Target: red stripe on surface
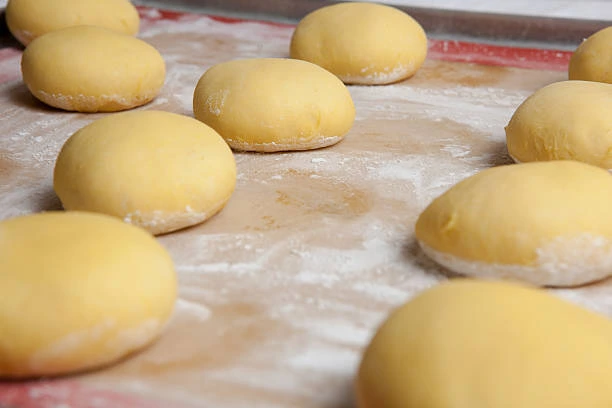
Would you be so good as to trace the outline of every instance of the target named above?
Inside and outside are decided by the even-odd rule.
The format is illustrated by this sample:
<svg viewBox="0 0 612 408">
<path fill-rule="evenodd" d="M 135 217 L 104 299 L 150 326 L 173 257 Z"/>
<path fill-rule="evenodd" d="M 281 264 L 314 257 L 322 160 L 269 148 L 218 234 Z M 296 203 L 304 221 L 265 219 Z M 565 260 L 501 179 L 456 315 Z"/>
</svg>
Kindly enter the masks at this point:
<svg viewBox="0 0 612 408">
<path fill-rule="evenodd" d="M 59 407 L 84 408 L 168 408 L 165 404 L 131 395 L 117 392 L 97 389 L 85 386 L 75 381 L 58 380 L 54 381 L 36 381 L 25 383 L 0 383 L 0 408 L 55 408 Z"/>
<path fill-rule="evenodd" d="M 142 19 L 151 20 L 171 20 L 175 21 L 185 16 L 190 15 L 189 13 L 173 11 L 148 7 L 140 6 L 136 6 L 137 9 Z"/>
<path fill-rule="evenodd" d="M 565 51 L 542 49 L 512 47 L 447 40 L 431 40 L 429 48 L 429 57 L 433 59 L 462 62 L 466 62 L 487 65 L 510 66 L 522 68 L 563 71 L 567 70 L 569 61 L 572 55 L 572 51 Z"/>
<path fill-rule="evenodd" d="M 199 14 L 173 11 L 161 9 L 157 9 L 143 6 L 137 6 L 141 18 L 149 20 L 167 20 L 176 21 L 182 19 L 180 18 L 202 15 L 204 14 Z M 252 20 L 237 18 L 215 15 L 206 14 L 206 17 L 219 22 L 229 24 L 252 23 L 257 23 L 279 27 L 286 27 L 291 28 L 296 25 L 290 24 L 259 20 Z"/>
</svg>

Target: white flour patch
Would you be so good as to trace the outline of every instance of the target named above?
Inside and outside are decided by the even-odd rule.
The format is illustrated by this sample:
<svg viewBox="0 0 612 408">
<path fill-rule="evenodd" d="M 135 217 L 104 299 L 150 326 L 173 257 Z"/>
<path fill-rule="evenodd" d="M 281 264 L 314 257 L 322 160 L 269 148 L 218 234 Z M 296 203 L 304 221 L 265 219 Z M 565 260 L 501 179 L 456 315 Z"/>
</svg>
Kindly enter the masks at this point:
<svg viewBox="0 0 612 408">
<path fill-rule="evenodd" d="M 422 117 L 437 121 L 444 119 L 473 127 L 488 133 L 506 125 L 515 110 L 531 93 L 523 91 L 512 91 L 495 88 L 478 88 L 462 86 L 456 86 L 452 88 L 428 88 L 393 85 L 381 87 L 350 86 L 349 89 L 353 97 L 357 102 L 357 113 L 356 120 L 360 121 L 380 117 L 383 111 L 383 117 L 394 120 L 409 119 L 413 117 Z"/>
<path fill-rule="evenodd" d="M 379 164 L 370 166 L 369 177 L 376 180 L 390 180 L 407 182 L 411 184 L 419 206 L 423 207 L 427 204 L 434 198 L 459 181 L 476 173 L 477 169 L 472 168 L 453 162 L 442 162 L 438 156 L 416 155 L 390 161 L 383 161 Z"/>
<path fill-rule="evenodd" d="M 358 367 L 360 359 L 354 352 L 341 348 L 330 346 L 321 346 L 309 349 L 293 358 L 289 361 L 289 366 L 295 369 L 301 369 L 324 374 L 330 374 L 340 376 L 354 376 Z"/>
<path fill-rule="evenodd" d="M 175 313 L 186 313 L 191 315 L 202 321 L 207 320 L 211 317 L 212 313 L 210 309 L 203 305 L 195 302 L 184 299 L 179 298 L 176 303 L 175 307 L 176 309 Z"/>
<path fill-rule="evenodd" d="M 377 284 L 372 282 L 363 281 L 361 282 L 357 282 L 352 285 L 352 289 L 369 297 L 375 298 L 380 301 L 387 301 L 399 304 L 400 303 L 406 300 L 406 292 L 403 290 L 397 289 L 390 286 Z"/>
<path fill-rule="evenodd" d="M 370 330 L 355 325 L 350 322 L 339 320 L 330 319 L 326 321 L 306 320 L 295 325 L 316 335 L 320 339 L 332 342 L 337 342 L 358 347 L 365 343 L 370 337 Z"/>
</svg>

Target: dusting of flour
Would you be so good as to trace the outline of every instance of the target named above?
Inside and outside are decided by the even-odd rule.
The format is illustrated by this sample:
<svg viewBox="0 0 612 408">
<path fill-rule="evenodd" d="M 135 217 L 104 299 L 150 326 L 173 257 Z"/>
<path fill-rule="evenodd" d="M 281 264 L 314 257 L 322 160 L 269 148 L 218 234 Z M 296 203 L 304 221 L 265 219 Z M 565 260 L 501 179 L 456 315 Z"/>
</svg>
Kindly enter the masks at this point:
<svg viewBox="0 0 612 408">
<path fill-rule="evenodd" d="M 423 255 L 414 242 L 413 228 L 417 215 L 431 200 L 457 182 L 489 166 L 511 163 L 505 151 L 503 129 L 514 110 L 536 87 L 559 79 L 554 73 L 501 69 L 428 60 L 416 76 L 405 82 L 387 86 L 349 86 L 358 113 L 354 126 L 343 142 L 329 148 L 303 152 L 267 154 L 237 153 L 237 188 L 226 209 L 201 226 L 159 237 L 174 258 L 180 282 L 180 298 L 167 333 L 154 347 L 120 365 L 81 378 L 86 384 L 173 401 L 172 406 L 238 407 L 243 406 L 287 407 L 302 406 L 337 407 L 350 403 L 352 381 L 364 346 L 390 310 L 444 278 L 444 273 Z M 105 115 L 72 113 L 49 109 L 34 101 L 18 78 L 11 74 L 0 86 L 0 113 L 4 136 L 0 140 L 0 219 L 38 211 L 62 209 L 51 188 L 54 159 L 65 140 L 81 127 Z M 286 57 L 292 28 L 253 23 L 224 23 L 202 16 L 187 16 L 174 21 L 159 19 L 160 14 L 150 9 L 139 36 L 159 49 L 167 63 L 167 80 L 160 96 L 142 109 L 166 110 L 192 116 L 192 94 L 199 77 L 213 64 L 237 58 Z M 612 315 L 612 301 L 604 284 L 558 293 L 563 297 Z M 19 56 L 16 52 L 0 58 L 0 68 L 18 73 Z M 221 110 L 221 102 L 210 107 Z"/>
</svg>

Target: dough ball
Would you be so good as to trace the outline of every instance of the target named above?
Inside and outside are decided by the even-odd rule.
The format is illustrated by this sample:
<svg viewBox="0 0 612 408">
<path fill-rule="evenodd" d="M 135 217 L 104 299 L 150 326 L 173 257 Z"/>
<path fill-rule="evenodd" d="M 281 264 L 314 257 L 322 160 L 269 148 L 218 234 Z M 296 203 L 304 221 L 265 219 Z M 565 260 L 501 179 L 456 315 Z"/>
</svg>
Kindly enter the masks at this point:
<svg viewBox="0 0 612 408">
<path fill-rule="evenodd" d="M 201 223 L 222 209 L 232 195 L 236 181 L 236 166 L 231 150 L 216 132 L 193 118 L 161 111 L 134 111 L 110 115 L 95 121 L 81 129 L 69 138 L 62 148 L 56 162 L 54 174 L 54 188 L 66 210 L 79 210 L 103 213 L 122 218 L 126 222 L 142 227 L 154 234 L 165 233 Z"/>
<path fill-rule="evenodd" d="M 421 213 L 416 224 L 416 236 L 425 253 L 440 264 L 457 273 L 475 277 L 518 280 L 544 286 L 573 286 L 599 280 L 612 274 L 612 214 L 609 209 L 612 202 L 612 176 L 605 170 L 576 161 L 553 161 L 502 166 L 485 170 L 458 183 L 436 199 Z"/>
<path fill-rule="evenodd" d="M 361 2 L 348 2 L 323 7 L 310 13 L 299 22 L 292 36 L 290 50 L 291 57 L 312 62 L 335 74 L 346 84 L 386 84 L 400 81 L 412 76 L 420 67 L 426 58 L 427 50 L 427 40 L 425 32 L 418 22 L 404 12 L 392 7 L 378 4 Z"/>
<path fill-rule="evenodd" d="M 0 378 L 16 378 L 60 375 L 94 368 L 109 364 L 147 345 L 160 335 L 172 312 L 177 294 L 176 278 L 172 261 L 168 253 L 151 235 L 140 229 L 126 224 L 114 218 L 97 214 L 73 212 L 51 212 L 17 217 L 0 222 L 0 258 L 2 262 L 0 273 Z"/>
<path fill-rule="evenodd" d="M 571 57 L 569 65 L 569 80 L 576 80 L 597 81 L 612 84 L 612 25 L 597 32 L 584 41 L 576 50 Z"/>
<path fill-rule="evenodd" d="M 261 58 L 230 61 L 213 66 L 200 78 L 194 93 L 193 106 L 195 117 L 218 131 L 231 147 L 238 150 L 266 152 L 315 149 L 335 144 L 340 141 L 352 126 L 355 116 L 355 110 L 349 91 L 340 80 L 320 67 L 304 61 L 275 58 Z"/>
<path fill-rule="evenodd" d="M 574 407 L 609 408 L 612 401 L 612 392 L 609 386 L 609 374 L 612 370 L 611 323 L 606 318 L 559 299 L 542 291 L 513 284 L 459 279 L 440 284 L 418 295 L 392 313 L 382 325 L 365 351 L 356 382 L 358 408 L 547 408 Z"/>
<path fill-rule="evenodd" d="M 91 26 L 77 26 L 51 32 L 34 40 L 23 53 L 21 66 L 24 82 L 35 97 L 48 105 L 69 111 L 92 112 L 110 112 L 128 109 L 146 104 L 157 96 L 165 81 L 165 63 L 158 51 L 146 42 L 128 35 L 117 33 L 103 28 Z"/>
<path fill-rule="evenodd" d="M 80 25 L 90 25 L 102 27 L 121 33 L 132 35 L 137 34 L 139 29 L 139 16 L 135 7 L 127 0 L 9 0 L 6 9 L 6 22 L 10 31 L 16 39 L 24 45 L 28 45 L 32 40 L 46 33 L 60 29 Z"/>
<path fill-rule="evenodd" d="M 612 169 L 612 122 L 609 118 L 612 107 L 612 84 L 584 81 L 563 81 L 541 88 L 529 97 L 518 107 L 505 130 L 508 152 L 516 162 L 543 161 L 564 159 L 581 161 L 607 169 Z"/>
</svg>

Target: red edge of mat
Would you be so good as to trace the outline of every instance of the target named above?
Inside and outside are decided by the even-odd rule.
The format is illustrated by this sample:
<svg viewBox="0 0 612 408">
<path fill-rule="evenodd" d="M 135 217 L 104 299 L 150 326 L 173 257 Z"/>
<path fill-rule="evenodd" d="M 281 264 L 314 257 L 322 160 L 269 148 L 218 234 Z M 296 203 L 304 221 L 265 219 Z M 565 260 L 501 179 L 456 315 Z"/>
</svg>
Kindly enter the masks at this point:
<svg viewBox="0 0 612 408">
<path fill-rule="evenodd" d="M 41 381 L 15 382 L 0 383 L 0 408 L 58 408 L 62 407 L 79 408 L 168 408 L 168 404 L 162 401 L 145 398 L 137 395 L 87 386 L 75 380 L 45 380 Z M 185 405 L 173 403 L 172 408 L 189 408 Z"/>
<path fill-rule="evenodd" d="M 477 64 L 532 69 L 560 71 L 566 71 L 572 52 L 559 50 L 532 48 L 515 47 L 450 40 L 429 39 L 429 47 L 428 58 L 447 61 L 473 63 Z M 152 20 L 177 20 L 192 14 L 159 9 L 153 9 L 146 7 L 138 7 L 143 19 Z M 228 24 L 256 23 L 278 27 L 293 27 L 293 25 L 266 21 L 241 19 L 211 15 L 206 16 L 216 21 Z"/>
</svg>

